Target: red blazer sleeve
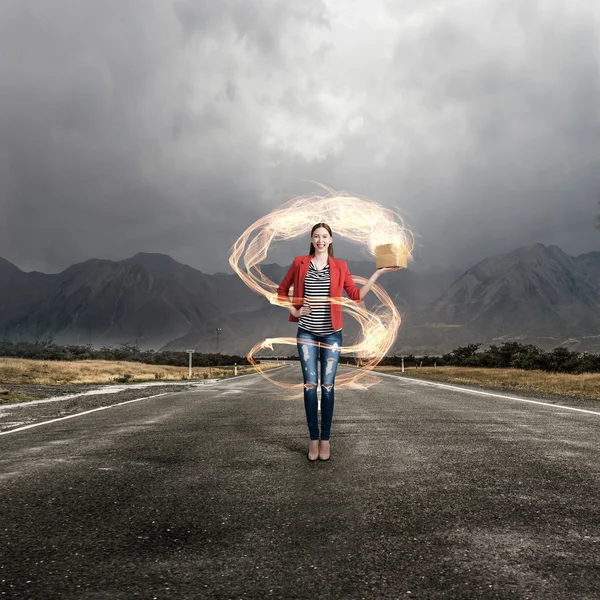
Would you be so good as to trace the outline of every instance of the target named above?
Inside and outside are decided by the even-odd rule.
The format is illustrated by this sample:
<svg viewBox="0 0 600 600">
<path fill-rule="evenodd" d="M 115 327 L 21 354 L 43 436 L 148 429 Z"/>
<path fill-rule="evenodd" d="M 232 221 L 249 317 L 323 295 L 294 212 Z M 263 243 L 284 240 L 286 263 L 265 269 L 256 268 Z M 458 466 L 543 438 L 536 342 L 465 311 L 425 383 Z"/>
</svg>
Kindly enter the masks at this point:
<svg viewBox="0 0 600 600">
<path fill-rule="evenodd" d="M 349 298 L 357 302 L 361 302 L 360 293 L 360 289 L 355 285 L 348 267 L 344 261 L 344 268 L 345 272 L 344 277 L 344 282 L 343 286 L 346 293 Z"/>
<path fill-rule="evenodd" d="M 298 264 L 297 258 L 294 258 L 293 262 L 284 278 L 278 287 L 277 292 L 277 298 L 278 302 L 284 305 L 289 305 L 290 303 L 289 290 L 294 281 Z"/>
</svg>

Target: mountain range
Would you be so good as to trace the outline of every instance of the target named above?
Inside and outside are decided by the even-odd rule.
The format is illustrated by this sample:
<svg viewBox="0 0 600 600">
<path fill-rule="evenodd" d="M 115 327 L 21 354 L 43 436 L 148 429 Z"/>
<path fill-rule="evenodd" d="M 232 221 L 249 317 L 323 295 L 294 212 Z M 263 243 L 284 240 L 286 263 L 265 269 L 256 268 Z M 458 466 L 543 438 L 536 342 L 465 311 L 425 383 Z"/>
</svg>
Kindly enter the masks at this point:
<svg viewBox="0 0 600 600">
<path fill-rule="evenodd" d="M 236 274 L 205 274 L 164 254 L 142 253 L 121 261 L 93 259 L 73 265 L 58 274 L 23 271 L 0 257 L 0 338 L 14 341 L 54 339 L 55 343 L 91 343 L 96 347 L 132 343 L 143 349 L 194 349 L 205 352 L 219 352 L 244 354 L 257 342 L 268 337 L 294 337 L 296 324 L 288 322 L 288 310 L 273 305 L 247 287 Z M 571 257 L 556 246 L 537 244 L 487 258 L 465 271 L 449 268 L 438 268 L 419 273 L 407 269 L 382 275 L 377 282 L 387 291 L 402 315 L 402 325 L 392 353 L 439 354 L 464 344 L 478 342 L 486 346 L 512 340 L 534 344 L 546 349 L 562 345 L 579 351 L 600 352 L 600 251 Z M 264 274 L 278 284 L 289 267 L 271 263 L 260 266 Z M 367 261 L 347 261 L 352 274 L 369 278 L 375 266 Z M 357 332 L 357 325 L 348 314 L 344 320 L 344 344 L 350 343 Z M 277 355 L 295 354 L 295 347 L 274 347 Z M 376 299 L 372 293 L 365 298 L 368 309 Z"/>
</svg>

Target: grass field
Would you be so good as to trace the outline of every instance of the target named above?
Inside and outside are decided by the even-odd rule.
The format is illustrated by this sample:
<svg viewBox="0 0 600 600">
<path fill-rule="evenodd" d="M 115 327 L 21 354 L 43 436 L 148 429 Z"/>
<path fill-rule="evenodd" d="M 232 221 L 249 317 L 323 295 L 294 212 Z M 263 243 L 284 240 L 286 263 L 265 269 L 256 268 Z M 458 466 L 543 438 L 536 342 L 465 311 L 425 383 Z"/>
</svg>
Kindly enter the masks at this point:
<svg viewBox="0 0 600 600">
<path fill-rule="evenodd" d="M 600 373 L 569 374 L 553 373 L 536 370 L 453 367 L 439 367 L 405 368 L 404 376 L 448 383 L 453 383 L 469 385 L 476 385 L 506 390 L 521 390 L 565 396 L 600 399 Z M 375 371 L 400 373 L 400 367 L 389 367 L 377 367 Z"/>
<path fill-rule="evenodd" d="M 125 361 L 86 360 L 80 361 L 50 361 L 0 357 L 0 387 L 4 384 L 28 384 L 51 385 L 78 384 L 106 384 L 154 381 L 179 381 L 188 379 L 189 367 L 154 365 Z M 211 378 L 221 378 L 234 376 L 234 365 L 219 367 L 192 367 L 192 380 L 199 380 Z M 255 372 L 253 365 L 238 366 L 238 375 Z M 261 363 L 261 367 L 266 370 L 278 366 L 271 363 Z"/>
</svg>

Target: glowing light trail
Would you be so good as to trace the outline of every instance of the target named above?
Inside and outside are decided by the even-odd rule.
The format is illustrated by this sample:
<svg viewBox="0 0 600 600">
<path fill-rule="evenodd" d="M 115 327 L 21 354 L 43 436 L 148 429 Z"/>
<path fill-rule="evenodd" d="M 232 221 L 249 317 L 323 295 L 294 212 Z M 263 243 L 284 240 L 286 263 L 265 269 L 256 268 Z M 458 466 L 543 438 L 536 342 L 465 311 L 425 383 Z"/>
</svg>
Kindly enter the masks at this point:
<svg viewBox="0 0 600 600">
<path fill-rule="evenodd" d="M 334 242 L 338 235 L 364 246 L 373 257 L 377 246 L 392 244 L 395 251 L 407 254 L 410 259 L 414 244 L 414 239 L 399 214 L 372 201 L 338 192 L 322 185 L 330 196 L 307 195 L 294 198 L 248 227 L 231 248 L 229 263 L 247 286 L 267 298 L 271 304 L 286 306 L 301 303 L 302 299 L 292 297 L 289 302 L 280 302 L 277 297 L 278 283 L 273 282 L 261 272 L 259 265 L 266 257 L 270 244 L 275 241 L 288 240 L 310 232 L 315 223 L 325 222 L 333 229 Z M 333 304 L 341 304 L 343 312 L 356 319 L 361 327 L 361 332 L 355 344 L 338 348 L 341 354 L 354 354 L 363 370 L 336 376 L 336 387 L 369 387 L 381 380 L 370 372 L 381 360 L 394 343 L 401 323 L 401 317 L 389 296 L 381 287 L 375 284 L 371 290 L 379 300 L 373 311 L 368 311 L 362 302 L 358 303 L 347 298 L 327 298 Z M 279 337 L 266 339 L 254 345 L 246 357 L 261 375 L 279 387 L 302 390 L 303 384 L 288 384 L 272 380 L 253 358 L 259 350 L 282 344 L 296 346 L 296 337 Z M 353 275 L 354 282 L 363 286 L 367 280 Z M 243 257 L 244 268 L 240 268 L 239 263 Z"/>
</svg>

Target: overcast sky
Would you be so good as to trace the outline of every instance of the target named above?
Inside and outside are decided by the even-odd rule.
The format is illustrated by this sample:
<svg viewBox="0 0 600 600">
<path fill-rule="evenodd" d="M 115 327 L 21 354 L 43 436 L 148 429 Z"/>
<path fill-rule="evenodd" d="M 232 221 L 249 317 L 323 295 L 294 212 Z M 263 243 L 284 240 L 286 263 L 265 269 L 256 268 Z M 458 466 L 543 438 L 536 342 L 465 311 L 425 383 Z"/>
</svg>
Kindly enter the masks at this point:
<svg viewBox="0 0 600 600">
<path fill-rule="evenodd" d="M 140 251 L 165 253 L 204 272 L 229 271 L 229 248 L 249 225 L 290 198 L 319 190 L 312 180 L 399 209 L 416 236 L 415 269 L 438 265 L 469 266 L 487 256 L 535 242 L 555 243 L 572 255 L 600 249 L 600 231 L 594 228 L 600 194 L 600 4 L 592 0 L 395 0 L 5 0 L 0 5 L 0 255 L 25 270 L 56 272 L 88 258 L 125 259 Z M 267 262 L 285 262 L 306 249 L 308 238 L 275 247 Z M 343 258 L 361 257 L 358 247 L 338 243 L 335 253 Z"/>
</svg>

